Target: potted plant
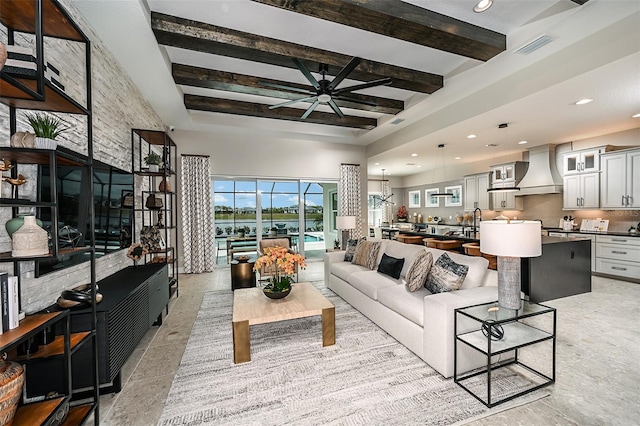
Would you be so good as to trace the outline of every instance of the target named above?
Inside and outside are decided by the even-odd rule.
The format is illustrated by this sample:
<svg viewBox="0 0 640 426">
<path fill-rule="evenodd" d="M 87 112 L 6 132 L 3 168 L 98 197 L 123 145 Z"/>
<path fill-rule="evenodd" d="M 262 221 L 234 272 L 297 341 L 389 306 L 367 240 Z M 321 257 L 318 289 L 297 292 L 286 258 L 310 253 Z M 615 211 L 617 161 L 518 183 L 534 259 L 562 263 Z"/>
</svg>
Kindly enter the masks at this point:
<svg viewBox="0 0 640 426">
<path fill-rule="evenodd" d="M 56 149 L 57 145 L 57 141 L 55 139 L 70 128 L 63 125 L 62 121 L 56 117 L 47 114 L 35 113 L 26 113 L 25 115 L 27 120 L 33 129 L 36 136 L 35 139 L 35 147 L 43 149 Z"/>
<path fill-rule="evenodd" d="M 159 171 L 159 167 L 162 163 L 162 157 L 158 154 L 153 151 L 151 151 L 148 155 L 144 157 L 145 165 L 146 163 L 149 167 L 149 171 L 152 172 L 157 172 Z"/>
<path fill-rule="evenodd" d="M 272 275 L 269 279 L 269 283 L 263 287 L 263 293 L 268 297 L 272 299 L 278 299 L 286 297 L 290 292 L 294 274 L 296 270 L 296 265 L 300 268 L 306 268 L 305 258 L 300 254 L 291 252 L 288 248 L 284 247 L 275 246 L 265 248 L 264 254 L 256 260 L 253 269 L 255 271 L 261 271 L 266 270 Z"/>
<path fill-rule="evenodd" d="M 397 214 L 397 218 L 398 222 L 407 222 L 407 219 L 408 213 L 406 208 L 403 204 L 398 210 Z"/>
</svg>

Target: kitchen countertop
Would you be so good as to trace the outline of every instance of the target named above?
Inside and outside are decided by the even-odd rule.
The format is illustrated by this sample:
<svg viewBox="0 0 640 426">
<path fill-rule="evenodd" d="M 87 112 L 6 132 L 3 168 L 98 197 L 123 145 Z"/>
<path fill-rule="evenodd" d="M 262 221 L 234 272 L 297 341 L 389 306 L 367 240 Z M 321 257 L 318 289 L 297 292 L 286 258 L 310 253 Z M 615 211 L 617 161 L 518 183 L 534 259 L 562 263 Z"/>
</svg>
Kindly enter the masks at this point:
<svg viewBox="0 0 640 426">
<path fill-rule="evenodd" d="M 631 237 L 640 237 L 640 233 L 621 232 L 609 231 L 585 231 L 575 230 L 567 231 L 560 228 L 544 227 L 541 229 L 551 232 L 556 232 L 577 234 L 594 235 L 622 236 Z"/>
</svg>

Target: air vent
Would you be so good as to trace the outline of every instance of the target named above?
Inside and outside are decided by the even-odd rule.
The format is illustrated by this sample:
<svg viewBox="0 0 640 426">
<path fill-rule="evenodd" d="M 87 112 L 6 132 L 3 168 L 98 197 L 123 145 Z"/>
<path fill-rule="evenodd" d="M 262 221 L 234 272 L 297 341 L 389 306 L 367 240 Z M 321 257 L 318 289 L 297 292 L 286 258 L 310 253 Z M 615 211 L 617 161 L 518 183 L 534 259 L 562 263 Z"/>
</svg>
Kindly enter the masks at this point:
<svg viewBox="0 0 640 426">
<path fill-rule="evenodd" d="M 401 123 L 402 122 L 406 120 L 399 118 L 396 119 L 392 121 L 391 120 L 391 124 L 392 124 L 396 125 Z"/>
<path fill-rule="evenodd" d="M 527 55 L 539 49 L 545 45 L 553 41 L 553 39 L 546 35 L 542 35 L 521 47 L 515 50 L 515 52 L 520 54 Z"/>
</svg>

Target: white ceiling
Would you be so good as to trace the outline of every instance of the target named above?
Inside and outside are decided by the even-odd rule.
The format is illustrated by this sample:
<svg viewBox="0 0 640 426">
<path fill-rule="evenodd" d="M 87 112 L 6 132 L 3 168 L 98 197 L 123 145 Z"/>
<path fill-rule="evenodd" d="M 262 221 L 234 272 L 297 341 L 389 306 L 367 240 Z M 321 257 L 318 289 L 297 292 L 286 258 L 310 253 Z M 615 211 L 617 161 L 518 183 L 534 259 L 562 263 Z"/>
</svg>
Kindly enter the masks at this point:
<svg viewBox="0 0 640 426">
<path fill-rule="evenodd" d="M 318 140 L 367 146 L 370 174 L 379 174 L 382 167 L 397 177 L 423 172 L 433 167 L 437 143 L 445 143 L 446 161 L 472 162 L 496 156 L 496 150 L 516 150 L 548 143 L 560 143 L 640 127 L 640 120 L 630 116 L 640 112 L 640 0 L 591 0 L 581 7 L 569 0 L 495 0 L 492 8 L 480 15 L 471 11 L 476 0 L 405 0 L 410 3 L 507 35 L 507 50 L 486 63 L 245 0 L 149 0 L 147 4 L 140 1 L 72 0 L 166 124 L 184 130 L 246 133 L 248 137 L 266 133 L 296 140 Z M 430 96 L 387 87 L 379 87 L 361 92 L 405 101 L 405 110 L 396 116 L 350 111 L 355 115 L 378 118 L 378 128 L 368 131 L 313 124 L 186 110 L 181 97 L 185 93 L 274 104 L 282 100 L 189 87 L 176 86 L 171 76 L 170 63 L 174 62 L 305 84 L 305 78 L 296 70 L 181 49 L 158 46 L 151 30 L 149 10 L 391 64 L 444 75 L 444 87 Z M 554 41 L 526 57 L 513 51 L 542 34 L 552 37 Z M 572 103 L 587 96 L 595 101 L 580 107 Z M 498 131 L 497 125 L 504 122 L 511 124 L 506 132 Z M 501 145 L 492 149 L 485 147 L 488 142 Z M 470 132 L 479 136 L 472 140 L 465 138 Z M 529 140 L 527 145 L 517 146 L 518 140 Z M 398 118 L 405 120 L 397 125 L 390 122 Z"/>
</svg>

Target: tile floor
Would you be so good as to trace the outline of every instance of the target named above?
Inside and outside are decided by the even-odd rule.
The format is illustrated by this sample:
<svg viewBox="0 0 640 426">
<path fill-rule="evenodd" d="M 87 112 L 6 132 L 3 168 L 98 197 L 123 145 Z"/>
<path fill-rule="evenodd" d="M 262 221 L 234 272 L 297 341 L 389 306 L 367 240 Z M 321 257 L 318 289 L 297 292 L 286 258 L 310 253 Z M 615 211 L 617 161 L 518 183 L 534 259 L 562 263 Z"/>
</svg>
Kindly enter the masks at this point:
<svg viewBox="0 0 640 426">
<path fill-rule="evenodd" d="M 593 277 L 591 293 L 551 301 L 546 304 L 558 308 L 557 347 L 557 382 L 548 388 L 550 396 L 529 404 L 499 413 L 471 423 L 475 426 L 516 425 L 640 425 L 640 313 L 640 284 Z M 101 396 L 100 403 L 100 424 L 115 426 L 125 425 L 136 426 L 155 425 L 161 414 L 164 403 L 180 361 L 203 296 L 203 292 L 230 288 L 230 273 L 228 267 L 222 267 L 209 274 L 180 275 L 180 297 L 171 301 L 169 314 L 161 327 L 155 327 L 150 330 L 123 368 L 123 388 L 120 393 Z M 308 268 L 301 272 L 301 281 L 323 280 L 323 263 L 309 263 Z"/>
</svg>

